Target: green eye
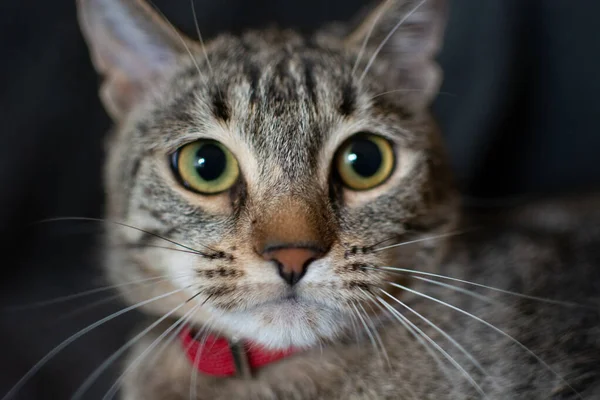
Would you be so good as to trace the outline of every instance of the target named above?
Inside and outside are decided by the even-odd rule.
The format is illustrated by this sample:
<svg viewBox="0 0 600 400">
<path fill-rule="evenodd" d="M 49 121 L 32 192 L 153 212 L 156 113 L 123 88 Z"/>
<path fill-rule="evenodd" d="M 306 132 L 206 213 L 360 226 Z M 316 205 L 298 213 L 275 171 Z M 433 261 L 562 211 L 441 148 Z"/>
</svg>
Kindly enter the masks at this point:
<svg viewBox="0 0 600 400">
<path fill-rule="evenodd" d="M 200 140 L 185 145 L 178 149 L 171 157 L 172 166 L 175 173 L 186 188 L 202 194 L 216 194 L 227 190 L 235 184 L 239 176 L 239 169 L 238 162 L 230 151 L 219 142 L 212 140 Z"/>
<path fill-rule="evenodd" d="M 335 165 L 342 181 L 349 188 L 355 190 L 365 190 L 373 188 L 381 184 L 388 179 L 394 169 L 395 163 L 394 151 L 390 142 L 382 137 L 367 133 L 363 134 L 361 133 L 350 138 L 338 151 L 336 158 Z"/>
</svg>

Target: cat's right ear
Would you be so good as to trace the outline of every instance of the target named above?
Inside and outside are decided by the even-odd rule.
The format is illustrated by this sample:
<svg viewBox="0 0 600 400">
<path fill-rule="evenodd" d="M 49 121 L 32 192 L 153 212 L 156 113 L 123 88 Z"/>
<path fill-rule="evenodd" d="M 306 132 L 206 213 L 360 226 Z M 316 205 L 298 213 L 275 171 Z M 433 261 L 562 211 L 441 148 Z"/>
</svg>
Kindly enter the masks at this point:
<svg viewBox="0 0 600 400">
<path fill-rule="evenodd" d="M 177 59 L 195 44 L 180 33 L 145 2 L 141 0 L 77 0 L 78 13 L 80 25 L 89 47 L 92 60 L 97 70 L 104 78 L 100 92 L 106 109 L 113 119 L 120 120 L 144 94 L 154 82 L 177 65 Z"/>
<path fill-rule="evenodd" d="M 402 97 L 406 100 L 405 107 L 421 110 L 427 107 L 437 92 L 441 79 L 441 72 L 435 61 L 435 57 L 442 44 L 447 15 L 447 0 L 381 0 L 379 6 L 368 14 L 346 39 L 346 44 L 355 49 L 360 54 L 357 75 L 363 78 L 377 61 L 387 62 L 388 79 L 400 89 L 408 89 Z"/>
</svg>

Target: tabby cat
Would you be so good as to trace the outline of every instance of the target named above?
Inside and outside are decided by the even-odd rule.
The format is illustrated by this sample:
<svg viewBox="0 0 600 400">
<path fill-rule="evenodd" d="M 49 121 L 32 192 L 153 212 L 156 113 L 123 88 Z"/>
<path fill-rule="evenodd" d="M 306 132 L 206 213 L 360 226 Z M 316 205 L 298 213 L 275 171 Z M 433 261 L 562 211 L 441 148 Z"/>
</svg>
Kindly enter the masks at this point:
<svg viewBox="0 0 600 400">
<path fill-rule="evenodd" d="M 100 96 L 116 125 L 109 138 L 105 180 L 108 197 L 107 218 L 124 225 L 108 231 L 105 266 L 112 283 L 142 282 L 136 290 L 122 290 L 129 304 L 146 312 L 150 322 L 121 351 L 129 354 L 121 377 L 110 390 L 126 400 L 229 399 L 600 399 L 600 320 L 598 314 L 600 278 L 600 209 L 597 197 L 534 204 L 491 216 L 461 213 L 438 130 L 428 108 L 440 85 L 441 73 L 433 58 L 442 43 L 447 3 L 442 0 L 387 0 L 375 6 L 358 24 L 333 25 L 308 37 L 289 30 L 250 31 L 240 36 L 222 35 L 206 43 L 184 37 L 153 7 L 140 0 L 78 0 L 80 21 L 96 68 L 103 78 Z M 74 397 L 85 398 L 86 381 Z"/>
</svg>

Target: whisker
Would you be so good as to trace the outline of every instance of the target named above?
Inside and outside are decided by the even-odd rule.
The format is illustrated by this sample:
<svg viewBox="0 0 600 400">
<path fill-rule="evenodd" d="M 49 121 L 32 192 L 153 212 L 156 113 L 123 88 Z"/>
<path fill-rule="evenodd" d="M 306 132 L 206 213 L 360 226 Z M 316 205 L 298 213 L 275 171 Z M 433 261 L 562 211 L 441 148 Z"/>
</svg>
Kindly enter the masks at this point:
<svg viewBox="0 0 600 400">
<path fill-rule="evenodd" d="M 194 56 L 185 40 L 182 36 L 178 30 L 169 20 L 165 15 L 151 0 L 147 0 L 148 4 L 150 4 L 153 8 L 164 20 L 170 27 L 173 32 L 178 38 L 184 47 L 196 69 L 200 78 L 203 78 L 203 74 Z"/>
<path fill-rule="evenodd" d="M 397 239 L 402 235 L 405 234 L 418 234 L 422 232 L 414 229 L 410 229 L 405 227 L 402 233 L 398 233 L 390 236 L 366 247 L 370 249 L 375 249 L 376 247 L 381 245 L 392 240 Z"/>
<path fill-rule="evenodd" d="M 481 323 L 505 337 L 525 351 L 534 358 L 563 383 L 575 394 L 580 398 L 583 399 L 581 395 L 560 375 L 530 349 L 515 338 L 492 324 L 477 316 L 451 304 L 399 284 L 392 282 L 387 282 L 391 285 L 414 294 L 425 298 L 447 307 L 471 318 Z"/>
<path fill-rule="evenodd" d="M 406 317 L 393 308 L 393 307 L 383 300 L 381 297 L 377 296 L 377 300 L 381 302 L 395 315 L 403 320 L 419 333 L 426 340 L 437 350 L 456 368 L 462 373 L 469 382 L 483 397 L 488 398 L 487 394 L 483 390 L 479 385 L 467 371 L 449 354 L 438 344 L 432 339 L 422 330 L 418 327 Z"/>
<path fill-rule="evenodd" d="M 78 308 L 72 311 L 62 315 L 52 321 L 55 325 L 58 322 L 71 318 L 84 312 L 105 304 L 109 303 L 120 297 L 125 293 L 120 292 L 112 295 Z M 159 280 L 161 281 L 142 284 L 144 286 L 127 290 L 128 293 L 131 292 L 149 287 L 156 286 L 164 282 L 168 281 L 168 279 Z"/>
<path fill-rule="evenodd" d="M 359 82 L 363 80 L 376 58 L 383 48 L 388 41 L 404 22 L 422 6 L 427 0 L 422 0 L 397 23 L 388 34 L 382 41 L 375 50 L 368 62 L 362 74 L 359 79 Z"/>
<path fill-rule="evenodd" d="M 171 336 L 167 342 L 163 343 L 163 347 L 159 350 L 155 356 L 155 359 L 158 355 L 158 353 L 163 351 L 168 345 L 171 342 L 180 334 L 182 329 L 187 325 L 194 315 L 192 314 L 187 320 L 180 324 L 180 325 L 176 330 Z M 204 326 L 209 326 L 210 323 L 213 317 L 209 317 L 207 321 L 203 322 Z M 202 307 L 206 302 L 207 301 L 203 301 L 203 302 L 199 304 L 198 308 Z M 192 344 L 191 344 L 186 347 L 186 352 L 184 353 L 187 353 Z"/>
<path fill-rule="evenodd" d="M 473 229 L 456 231 L 446 233 L 413 240 L 399 243 L 371 250 L 373 252 L 377 252 L 393 248 L 407 245 L 426 241 L 439 239 L 449 237 L 455 236 L 467 233 Z"/>
<path fill-rule="evenodd" d="M 209 69 L 210 74 L 214 77 L 214 72 L 208 56 L 203 38 L 201 34 L 197 16 L 195 6 L 194 0 L 190 0 L 190 3 L 193 17 L 194 21 L 195 27 L 200 44 Z"/>
<path fill-rule="evenodd" d="M 372 320 L 369 316 L 367 312 L 362 305 L 363 304 L 358 303 L 358 305 L 362 310 L 367 321 L 371 327 L 374 337 L 380 347 L 389 369 L 391 369 L 391 362 L 388 355 L 387 351 L 384 345 L 380 335 L 377 330 Z M 369 296 L 364 290 L 359 288 L 359 289 L 364 295 Z M 368 303 L 371 310 L 375 315 L 374 310 L 370 307 L 370 303 Z"/>
<path fill-rule="evenodd" d="M 320 337 L 317 341 L 317 343 L 319 346 L 319 348 L 321 356 L 323 356 L 324 348 L 323 344 L 323 340 L 321 340 Z"/>
<path fill-rule="evenodd" d="M 102 400 L 107 400 L 113 397 L 118 390 L 120 384 L 127 374 L 135 368 L 144 360 L 154 348 L 158 346 L 161 341 L 173 330 L 177 331 L 176 327 L 183 327 L 188 319 L 192 317 L 195 312 L 201 307 L 201 304 L 197 304 L 188 311 L 180 318 L 171 325 L 140 354 L 135 358 L 119 376 L 115 381 L 115 382 L 108 390 L 103 397 Z"/>
<path fill-rule="evenodd" d="M 61 315 L 55 319 L 52 320 L 52 323 L 55 324 L 83 313 L 83 312 L 88 311 L 104 304 L 110 303 L 124 294 L 119 292 L 115 294 L 99 300 L 78 308 L 70 312 Z M 141 289 L 140 287 L 135 288 L 127 291 L 129 292 L 136 290 Z M 164 282 L 164 280 L 159 282 L 160 283 Z"/>
<path fill-rule="evenodd" d="M 20 311 L 28 309 L 39 308 L 66 302 L 99 293 L 127 286 L 136 285 L 158 280 L 167 280 L 172 276 L 166 275 L 142 279 L 113 285 L 109 285 L 69 295 L 59 297 L 52 299 L 39 301 L 22 305 L 10 306 L 2 310 L 3 312 Z"/>
<path fill-rule="evenodd" d="M 556 300 L 534 296 L 498 288 L 474 282 L 452 277 L 428 272 L 424 272 L 411 269 L 383 266 L 372 267 L 372 268 L 393 271 L 400 273 L 403 273 L 411 275 L 420 275 L 433 277 L 457 282 L 473 286 L 482 288 L 501 293 L 530 300 L 538 301 L 540 302 L 568 307 L 583 308 L 595 310 L 593 307 L 576 303 Z"/>
<path fill-rule="evenodd" d="M 82 395 L 86 392 L 102 373 L 126 351 L 140 340 L 144 336 L 161 323 L 181 308 L 187 304 L 187 302 L 183 302 L 165 314 L 128 341 L 97 367 L 84 381 L 75 391 L 71 398 L 73 400 L 81 399 Z"/>
<path fill-rule="evenodd" d="M 396 298 L 386 291 L 382 289 L 380 289 L 384 294 L 392 299 L 400 305 L 418 317 L 434 329 L 443 336 L 451 343 L 468 358 L 479 371 L 487 377 L 491 377 L 489 373 L 485 369 L 475 358 L 471 353 L 470 353 L 459 343 L 451 336 L 427 318 L 403 302 Z"/>
<path fill-rule="evenodd" d="M 155 248 L 162 249 L 179 252 L 197 255 L 202 255 L 198 253 L 199 252 L 189 250 L 172 248 L 172 247 L 157 245 L 141 243 L 125 243 L 127 244 L 117 245 L 117 247 L 121 247 L 133 249 L 142 248 Z"/>
<path fill-rule="evenodd" d="M 201 332 L 206 329 L 210 326 L 210 321 L 213 319 L 210 316 L 207 321 L 204 322 L 204 326 L 200 330 L 194 337 L 194 340 L 196 340 Z M 181 325 L 177 330 L 177 332 L 171 337 L 170 341 L 172 341 L 177 334 L 179 334 L 184 327 L 189 321 L 193 315 L 191 315 L 189 319 L 183 323 Z M 209 294 L 202 302 L 198 304 L 198 308 L 203 306 L 212 298 L 214 294 Z M 196 298 L 200 294 L 197 293 L 188 299 L 187 298 L 186 303 L 188 303 Z M 186 348 L 186 352 L 192 346 L 193 342 L 191 342 Z M 166 347 L 166 343 L 165 345 L 164 347 Z M 163 349 L 159 350 L 162 351 Z"/>
<path fill-rule="evenodd" d="M 362 337 L 360 333 L 359 334 L 358 323 L 355 313 L 354 309 L 350 309 L 349 315 L 353 330 L 357 343 L 359 343 L 362 341 Z"/>
<path fill-rule="evenodd" d="M 397 89 L 395 90 L 391 90 L 376 94 L 369 99 L 371 100 L 388 94 L 399 93 L 422 92 L 425 90 L 421 89 Z M 438 92 L 438 95 L 445 95 L 455 97 L 457 97 L 457 95 L 452 93 L 446 92 Z"/>
<path fill-rule="evenodd" d="M 190 390 L 190 400 L 197 399 L 197 384 L 198 370 L 195 366 L 198 364 L 201 354 L 204 350 L 206 342 L 209 336 L 210 324 L 206 324 L 199 330 L 194 337 L 192 342 L 188 345 L 186 349 L 186 353 L 195 341 L 202 335 L 197 353 L 195 354 L 193 364 L 191 369 Z"/>
<path fill-rule="evenodd" d="M 424 347 L 427 352 L 434 360 L 440 369 L 449 380 L 451 380 L 451 377 L 446 367 L 442 361 L 429 345 L 420 335 L 401 319 L 399 319 L 396 315 L 385 308 L 369 294 L 367 298 L 381 310 L 391 316 L 403 325 L 412 336 Z"/>
<path fill-rule="evenodd" d="M 414 279 L 420 280 L 434 285 L 443 287 L 469 296 L 480 300 L 487 303 L 493 304 L 497 304 L 498 301 L 488 296 L 482 295 L 471 290 L 465 289 L 458 286 L 445 283 L 426 278 L 419 276 L 410 276 Z"/>
<path fill-rule="evenodd" d="M 439 286 L 447 288 L 454 291 L 459 292 L 464 294 L 478 299 L 484 302 L 491 304 L 497 304 L 498 301 L 490 297 L 479 294 L 473 291 L 462 288 L 458 286 L 452 285 L 415 275 L 409 274 L 413 279 L 417 279 L 423 281 Z M 377 267 L 365 266 L 365 268 L 372 270 L 380 270 Z M 398 274 L 402 274 L 399 271 Z"/>
<path fill-rule="evenodd" d="M 96 322 L 79 331 L 68 338 L 55 347 L 34 365 L 3 397 L 2 400 L 7 400 L 15 395 L 29 379 L 33 376 L 48 362 L 61 351 L 76 340 L 97 327 L 121 315 L 144 306 L 148 304 L 186 290 L 187 288 L 179 289 L 152 298 L 127 307 L 108 316 L 103 318 Z"/>
<path fill-rule="evenodd" d="M 387 237 L 366 247 L 370 249 L 375 251 L 376 247 L 381 245 L 392 240 L 397 239 L 402 235 L 409 234 L 418 234 L 422 233 L 422 231 L 413 229 L 410 229 L 405 227 L 402 233 L 398 233 Z"/>
<path fill-rule="evenodd" d="M 53 222 L 70 221 L 84 221 L 93 222 L 108 223 L 128 228 L 133 229 L 146 234 L 152 236 L 170 243 L 183 248 L 194 252 L 200 255 L 206 255 L 199 250 L 193 248 L 177 242 L 153 232 L 127 224 L 122 222 L 99 218 L 87 217 L 57 217 L 42 220 L 35 223 L 36 224 L 40 224 Z M 218 253 L 218 251 L 206 245 L 202 244 L 200 245 L 213 253 Z"/>
<path fill-rule="evenodd" d="M 368 247 L 368 248 L 373 249 L 383 244 L 384 243 L 389 242 L 389 241 L 397 238 L 398 236 L 399 235 L 394 235 L 389 237 L 388 237 L 385 239 L 379 241 L 369 246 Z"/>
<path fill-rule="evenodd" d="M 351 305 L 355 311 L 363 326 L 365 331 L 367 334 L 376 353 L 378 353 L 378 349 L 377 344 L 374 337 L 372 333 L 360 312 L 354 303 L 352 301 Z"/>
<path fill-rule="evenodd" d="M 377 15 L 374 19 L 372 24 L 367 34 L 363 40 L 362 44 L 352 69 L 352 76 L 354 77 L 358 66 L 366 49 L 371 36 L 381 17 L 385 13 L 386 9 L 382 9 Z"/>
</svg>

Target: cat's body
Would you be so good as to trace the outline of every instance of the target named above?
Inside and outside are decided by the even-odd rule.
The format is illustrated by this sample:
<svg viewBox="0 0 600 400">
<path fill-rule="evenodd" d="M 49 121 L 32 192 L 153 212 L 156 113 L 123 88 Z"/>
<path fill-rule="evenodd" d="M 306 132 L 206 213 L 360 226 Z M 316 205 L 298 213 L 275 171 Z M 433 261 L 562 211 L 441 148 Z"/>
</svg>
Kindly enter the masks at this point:
<svg viewBox="0 0 600 400">
<path fill-rule="evenodd" d="M 157 400 L 237 398 L 275 399 L 430 398 L 532 398 L 575 398 L 576 394 L 597 395 L 598 317 L 593 310 L 502 294 L 475 286 L 461 286 L 503 302 L 499 304 L 420 279 L 458 285 L 430 273 L 481 283 L 527 295 L 597 306 L 598 252 L 597 212 L 578 209 L 560 220 L 557 208 L 537 217 L 499 218 L 503 223 L 460 219 L 457 199 L 436 126 L 427 109 L 441 78 L 433 59 L 442 39 L 445 2 L 438 0 L 386 1 L 353 31 L 338 28 L 309 37 L 286 31 L 251 32 L 241 37 L 221 36 L 203 47 L 179 35 L 141 1 L 79 0 L 81 21 L 97 67 L 105 76 L 103 99 L 117 126 L 109 142 L 107 170 L 108 218 L 134 227 L 109 229 L 106 266 L 113 283 L 157 279 L 139 289 L 122 291 L 126 298 L 165 324 L 136 341 L 126 369 L 123 398 Z M 195 371 L 180 342 L 171 342 L 155 359 L 144 350 L 179 318 L 186 324 L 229 338 L 239 338 L 269 349 L 303 349 L 290 357 L 256 370 L 252 379 L 212 377 Z M 417 293 L 447 302 L 496 326 L 523 343 L 521 347 L 486 324 Z M 479 230 L 452 237 L 452 231 L 475 225 Z M 411 322 L 429 336 L 411 334 Z M 432 326 L 402 305 L 409 306 L 431 321 Z M 444 335 L 450 335 L 465 348 L 457 347 Z"/>
</svg>

